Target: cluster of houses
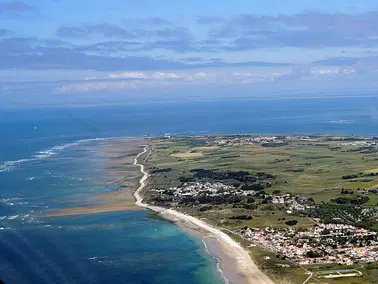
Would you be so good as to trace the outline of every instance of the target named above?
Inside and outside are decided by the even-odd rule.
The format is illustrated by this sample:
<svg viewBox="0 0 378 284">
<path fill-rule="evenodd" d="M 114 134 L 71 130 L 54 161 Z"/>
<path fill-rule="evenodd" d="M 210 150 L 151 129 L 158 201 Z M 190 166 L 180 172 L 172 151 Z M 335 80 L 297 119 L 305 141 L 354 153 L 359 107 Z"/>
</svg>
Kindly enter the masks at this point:
<svg viewBox="0 0 378 284">
<path fill-rule="evenodd" d="M 186 184 L 182 187 L 172 187 L 167 190 L 152 190 L 160 193 L 164 193 L 171 192 L 175 197 L 191 196 L 195 197 L 201 194 L 205 194 L 208 196 L 214 196 L 225 195 L 236 192 L 234 187 L 229 185 L 224 184 L 219 182 L 211 183 L 207 182 L 203 183 L 196 182 L 191 184 Z"/>
<path fill-rule="evenodd" d="M 275 136 L 263 136 L 249 137 L 239 136 L 241 137 L 223 138 L 217 139 L 210 141 L 206 142 L 209 144 L 221 146 L 225 146 L 244 145 L 265 144 L 268 143 L 284 143 L 285 141 Z"/>
<path fill-rule="evenodd" d="M 166 189 L 152 189 L 152 191 L 162 194 L 168 194 L 177 197 L 181 197 L 190 196 L 195 197 L 199 195 L 205 194 L 212 197 L 217 196 L 227 195 L 231 194 L 241 196 L 252 196 L 259 191 L 247 190 L 238 190 L 233 186 L 224 184 L 220 182 L 213 182 L 215 183 L 207 182 L 203 183 L 199 182 L 194 182 L 192 183 L 186 183 L 181 187 L 173 187 Z M 265 194 L 265 198 L 269 204 L 284 205 L 288 207 L 288 213 L 292 213 L 292 211 L 302 211 L 313 207 L 307 198 L 296 196 L 292 194 L 287 193 L 287 194 L 278 195 L 270 194 Z"/>
<path fill-rule="evenodd" d="M 316 142 L 324 141 L 324 137 L 314 137 L 299 135 L 297 136 L 239 136 L 231 137 L 215 138 L 217 139 L 207 141 L 208 144 L 216 145 L 221 146 L 225 146 L 244 145 L 248 144 L 252 145 L 257 144 L 261 145 L 262 144 L 272 143 L 276 144 L 283 143 L 290 141 Z M 378 146 L 377 140 L 367 139 L 363 139 L 365 140 L 347 141 L 341 142 L 336 145 L 343 146 Z"/>
<path fill-rule="evenodd" d="M 238 136 L 234 137 L 225 137 L 213 140 L 206 142 L 209 144 L 221 146 L 248 145 L 253 145 L 257 144 L 257 145 L 273 143 L 276 144 L 282 144 L 286 142 L 295 140 L 302 141 L 318 141 L 318 138 L 312 138 L 308 136 Z"/>
<path fill-rule="evenodd" d="M 298 211 L 302 211 L 313 207 L 307 198 L 295 196 L 295 195 L 287 193 L 288 194 L 278 195 L 265 195 L 269 197 L 269 203 L 273 204 L 286 205 L 290 207 L 290 209 Z"/>
<path fill-rule="evenodd" d="M 371 146 L 376 145 L 378 144 L 374 141 L 367 140 L 364 140 L 360 141 L 352 141 L 344 142 L 337 144 L 340 146 Z"/>
<path fill-rule="evenodd" d="M 245 237 L 245 238 L 295 262 L 300 265 L 333 263 L 349 265 L 356 263 L 365 263 L 378 261 L 378 237 L 376 232 L 369 231 L 365 229 L 343 224 L 319 224 L 305 230 L 298 230 L 293 227 L 282 229 L 276 229 L 269 227 L 264 229 L 248 228 L 237 230 L 237 232 Z"/>
</svg>

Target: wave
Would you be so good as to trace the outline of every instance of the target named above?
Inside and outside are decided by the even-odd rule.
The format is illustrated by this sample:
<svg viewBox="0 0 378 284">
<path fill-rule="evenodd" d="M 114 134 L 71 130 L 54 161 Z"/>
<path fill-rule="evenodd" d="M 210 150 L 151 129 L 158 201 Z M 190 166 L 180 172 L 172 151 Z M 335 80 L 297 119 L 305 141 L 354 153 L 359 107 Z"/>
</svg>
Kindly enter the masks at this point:
<svg viewBox="0 0 378 284">
<path fill-rule="evenodd" d="M 85 139 L 79 140 L 75 143 L 85 143 L 97 141 L 103 141 L 116 139 L 120 139 L 123 137 L 103 137 L 101 138 L 95 138 Z"/>
<path fill-rule="evenodd" d="M 99 263 L 100 264 L 106 265 L 113 264 L 113 259 L 112 261 L 109 257 L 105 256 L 93 256 L 95 257 L 91 257 L 87 258 L 88 260 Z"/>
<path fill-rule="evenodd" d="M 59 145 L 46 150 L 40 151 L 33 156 L 32 160 L 33 158 L 38 160 L 47 158 L 57 154 L 59 152 L 67 148 L 77 146 L 81 144 L 80 139 L 79 141 L 71 143 Z"/>
<path fill-rule="evenodd" d="M 30 203 L 26 201 L 22 202 L 23 201 L 19 202 L 13 202 L 13 205 L 19 205 L 24 206 L 22 205 L 27 205 Z"/>
<path fill-rule="evenodd" d="M 8 220 L 12 220 L 16 219 L 19 215 L 12 215 L 14 216 L 10 216 L 9 215 Z"/>
<path fill-rule="evenodd" d="M 333 121 L 329 121 L 329 123 L 334 124 L 353 124 L 354 122 L 350 120 L 331 120 Z"/>
<path fill-rule="evenodd" d="M 220 258 L 216 257 L 216 256 L 211 254 L 206 243 L 202 238 L 201 240 L 204 246 L 204 251 L 212 258 L 213 258 L 216 264 L 217 271 L 219 272 L 221 276 L 224 281 L 224 284 L 228 284 L 230 283 L 227 278 L 226 278 L 224 273 L 220 266 Z"/>
<path fill-rule="evenodd" d="M 16 201 L 20 201 L 24 199 L 20 197 L 8 197 L 10 198 L 6 198 L 0 199 L 1 204 L 2 203 L 7 203 Z"/>
<path fill-rule="evenodd" d="M 21 164 L 27 162 L 35 160 L 34 158 L 29 158 L 31 159 L 22 159 L 14 161 L 7 161 L 0 165 L 0 172 L 7 172 L 14 169 L 15 168 Z"/>
<path fill-rule="evenodd" d="M 106 138 L 96 138 L 84 139 L 78 140 L 74 142 L 65 144 L 61 144 L 45 150 L 40 151 L 35 154 L 30 158 L 23 159 L 11 161 L 7 161 L 0 165 L 0 173 L 5 172 L 9 172 L 20 166 L 20 165 L 25 163 L 34 161 L 41 160 L 51 157 L 57 154 L 63 150 L 69 148 L 96 141 L 102 141 L 116 139 L 122 137 L 108 137 Z"/>
</svg>

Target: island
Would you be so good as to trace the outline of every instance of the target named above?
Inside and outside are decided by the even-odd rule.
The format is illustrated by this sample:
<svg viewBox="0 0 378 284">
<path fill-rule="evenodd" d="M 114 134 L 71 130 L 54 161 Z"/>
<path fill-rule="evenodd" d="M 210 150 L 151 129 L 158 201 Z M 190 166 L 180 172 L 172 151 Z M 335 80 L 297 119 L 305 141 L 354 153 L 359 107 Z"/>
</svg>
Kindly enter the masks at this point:
<svg viewBox="0 0 378 284">
<path fill-rule="evenodd" d="M 227 268 L 231 265 L 237 266 L 236 283 L 350 283 L 378 283 L 378 137 L 309 135 L 283 135 L 269 136 L 229 135 L 225 136 L 158 137 L 146 139 L 143 150 L 136 158 L 134 164 L 139 165 L 143 174 L 140 186 L 135 194 L 138 205 L 160 212 L 163 217 L 174 221 L 211 244 L 216 238 L 228 243 L 229 247 L 226 256 L 220 256 L 220 267 L 227 277 Z M 227 265 L 221 262 L 228 257 Z M 252 271 L 248 271 L 250 266 L 254 266 Z M 255 280 L 250 274 L 257 275 Z"/>
</svg>

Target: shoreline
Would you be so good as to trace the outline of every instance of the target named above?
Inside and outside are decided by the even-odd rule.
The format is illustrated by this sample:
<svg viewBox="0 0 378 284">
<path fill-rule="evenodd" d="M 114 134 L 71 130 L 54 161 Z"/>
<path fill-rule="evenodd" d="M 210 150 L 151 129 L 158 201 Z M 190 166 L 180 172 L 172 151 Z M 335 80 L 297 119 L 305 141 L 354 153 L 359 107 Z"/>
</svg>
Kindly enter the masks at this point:
<svg viewBox="0 0 378 284">
<path fill-rule="evenodd" d="M 167 209 L 159 206 L 155 206 L 144 203 L 140 193 L 146 185 L 148 175 L 143 164 L 138 163 L 138 158 L 147 152 L 148 145 L 141 145 L 145 149 L 136 156 L 133 164 L 140 167 L 140 171 L 143 175 L 139 182 L 139 188 L 133 193 L 136 200 L 135 204 L 140 207 L 149 209 L 159 213 L 164 218 L 174 222 L 182 228 L 198 236 L 205 244 L 205 251 L 212 257 L 218 260 L 217 264 L 217 268 L 224 279 L 226 283 L 240 284 L 245 283 L 255 284 L 259 283 L 264 284 L 273 284 L 274 282 L 258 268 L 251 258 L 248 252 L 229 236 L 221 231 L 199 219 L 172 209 Z M 216 252 L 210 251 L 211 247 L 217 246 L 221 249 Z"/>
<path fill-rule="evenodd" d="M 77 198 L 73 197 L 68 200 L 72 202 L 68 207 L 60 208 L 50 208 L 37 217 L 58 217 L 99 214 L 104 213 L 143 210 L 135 204 L 135 198 L 133 194 L 135 189 L 135 184 L 139 177 L 140 173 L 133 163 L 135 157 L 140 151 L 140 145 L 145 142 L 145 138 L 132 138 L 110 139 L 98 145 L 94 145 L 90 144 L 85 146 L 81 146 L 81 149 L 87 149 L 97 151 L 101 154 L 100 159 L 96 158 L 93 161 L 94 165 L 100 163 L 104 170 L 104 175 L 95 179 L 95 184 L 103 188 L 98 192 L 90 193 L 84 198 Z"/>
<path fill-rule="evenodd" d="M 203 243 L 205 252 L 211 257 L 214 259 L 215 259 L 216 265 L 217 270 L 223 279 L 224 279 L 225 283 L 226 284 L 230 284 L 223 271 L 220 266 L 220 261 L 221 259 L 214 255 L 212 255 L 208 248 L 208 246 L 205 240 L 201 239 L 202 243 Z"/>
</svg>

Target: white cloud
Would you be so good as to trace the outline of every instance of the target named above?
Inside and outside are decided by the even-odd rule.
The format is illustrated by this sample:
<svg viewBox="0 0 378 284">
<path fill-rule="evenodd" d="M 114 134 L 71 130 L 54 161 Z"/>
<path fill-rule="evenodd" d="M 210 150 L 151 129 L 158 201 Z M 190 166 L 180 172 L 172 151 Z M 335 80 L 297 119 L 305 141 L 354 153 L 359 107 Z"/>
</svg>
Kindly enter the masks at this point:
<svg viewBox="0 0 378 284">
<path fill-rule="evenodd" d="M 331 67 L 327 68 L 321 67 L 311 67 L 307 65 L 297 66 L 292 68 L 292 70 L 277 77 L 274 79 L 281 80 L 319 80 L 330 79 L 333 77 L 348 76 L 353 75 L 357 73 L 356 69 L 352 67 Z"/>
<path fill-rule="evenodd" d="M 231 76 L 227 78 L 227 81 L 237 80 L 244 84 L 257 82 L 268 81 L 272 81 L 276 78 L 278 77 L 287 74 L 284 72 L 270 72 L 266 73 L 250 72 L 234 72 Z"/>
<path fill-rule="evenodd" d="M 95 80 L 118 79 L 135 79 L 166 80 L 175 80 L 179 79 L 192 81 L 193 80 L 198 80 L 205 79 L 209 77 L 213 77 L 213 74 L 206 73 L 202 72 L 192 73 L 185 73 L 163 72 L 124 72 L 120 73 L 112 73 L 106 76 L 102 77 L 86 77 L 85 80 Z"/>
<path fill-rule="evenodd" d="M 202 81 L 205 82 L 209 80 L 214 80 L 218 77 L 214 74 L 202 72 L 186 73 L 162 72 L 123 72 L 121 73 L 113 73 L 100 77 L 95 76 L 87 77 L 83 81 L 76 83 L 63 85 L 53 90 L 54 93 L 84 93 L 104 91 L 111 91 L 124 90 L 148 88 L 165 87 L 178 82 L 198 82 Z"/>
<path fill-rule="evenodd" d="M 262 82 L 269 82 L 285 80 L 302 81 L 331 80 L 334 78 L 343 76 L 348 77 L 354 75 L 357 71 L 352 67 L 329 67 L 331 68 L 304 66 L 297 66 L 286 72 L 276 72 L 273 70 L 263 72 L 243 70 L 240 72 L 235 71 L 222 73 L 198 72 L 133 72 L 111 73 L 100 77 L 86 77 L 85 80 L 74 83 L 63 85 L 55 89 L 53 93 L 84 93 L 129 90 L 162 88 L 176 86 L 180 86 L 180 88 L 184 88 L 192 86 L 209 85 L 223 85 L 252 84 Z"/>
<path fill-rule="evenodd" d="M 126 81 L 118 81 L 116 82 L 96 82 L 68 84 L 54 89 L 53 92 L 56 93 L 81 93 L 92 92 L 112 90 L 132 89 L 136 89 L 136 84 L 134 82 Z"/>
<path fill-rule="evenodd" d="M 343 68 L 337 67 L 333 67 L 335 68 L 312 68 L 310 69 L 310 73 L 313 75 L 333 75 L 346 74 L 344 75 L 352 74 L 356 73 L 356 70 L 352 67 L 347 67 Z"/>
<path fill-rule="evenodd" d="M 153 79 L 179 79 L 180 77 L 181 76 L 174 73 L 157 72 L 155 73 L 153 73 L 151 77 Z"/>
</svg>

